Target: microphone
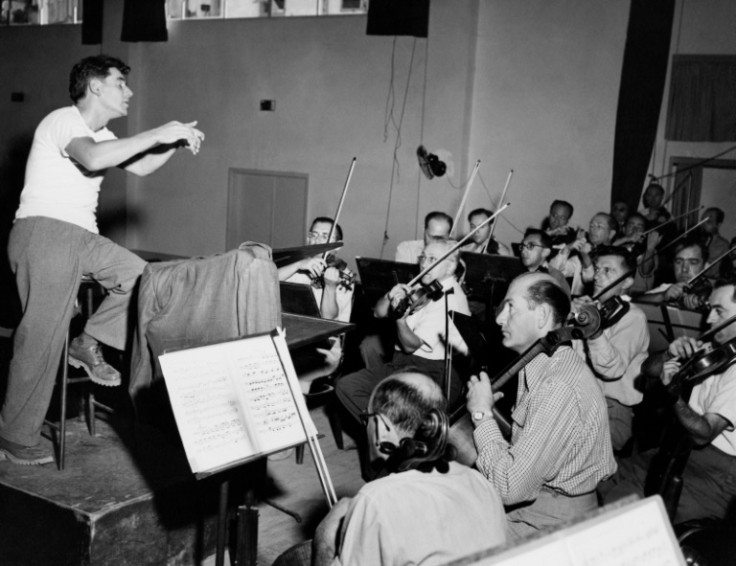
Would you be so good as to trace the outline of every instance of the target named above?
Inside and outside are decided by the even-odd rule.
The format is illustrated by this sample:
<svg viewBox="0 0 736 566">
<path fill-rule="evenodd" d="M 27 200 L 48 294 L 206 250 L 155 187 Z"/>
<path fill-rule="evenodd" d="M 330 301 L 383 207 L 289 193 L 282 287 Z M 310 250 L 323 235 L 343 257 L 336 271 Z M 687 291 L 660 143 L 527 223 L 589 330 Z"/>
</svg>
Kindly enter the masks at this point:
<svg viewBox="0 0 736 566">
<path fill-rule="evenodd" d="M 444 175 L 447 169 L 446 164 L 439 159 L 435 154 L 429 153 L 423 145 L 420 145 L 417 150 L 417 157 L 420 168 L 425 176 L 430 180 L 435 177 L 440 177 Z"/>
</svg>

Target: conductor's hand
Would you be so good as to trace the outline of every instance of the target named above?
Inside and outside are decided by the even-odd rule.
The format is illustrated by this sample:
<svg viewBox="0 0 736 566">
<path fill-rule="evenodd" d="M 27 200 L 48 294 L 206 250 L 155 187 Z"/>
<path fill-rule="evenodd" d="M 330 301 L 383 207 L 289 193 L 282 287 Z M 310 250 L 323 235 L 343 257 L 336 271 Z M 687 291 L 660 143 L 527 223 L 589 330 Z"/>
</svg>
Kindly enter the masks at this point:
<svg viewBox="0 0 736 566">
<path fill-rule="evenodd" d="M 187 123 L 183 123 L 176 121 L 172 121 L 153 130 L 159 144 L 173 144 L 181 141 L 185 143 L 187 148 L 194 154 L 198 153 L 202 142 L 204 139 L 204 133 L 196 128 L 197 121 Z"/>
<path fill-rule="evenodd" d="M 471 376 L 467 384 L 468 391 L 466 397 L 466 407 L 469 413 L 480 412 L 490 412 L 496 401 L 503 397 L 503 392 L 493 393 L 488 375 L 484 372 L 480 372 L 480 376 Z"/>
<path fill-rule="evenodd" d="M 303 259 L 298 262 L 298 271 L 303 271 L 308 273 L 312 278 L 320 277 L 325 270 L 326 264 L 324 260 L 319 256 Z"/>
<path fill-rule="evenodd" d="M 702 342 L 692 337 L 686 336 L 681 336 L 669 344 L 668 351 L 669 355 L 673 358 L 678 358 L 681 360 L 685 360 L 689 358 L 703 346 Z"/>
</svg>

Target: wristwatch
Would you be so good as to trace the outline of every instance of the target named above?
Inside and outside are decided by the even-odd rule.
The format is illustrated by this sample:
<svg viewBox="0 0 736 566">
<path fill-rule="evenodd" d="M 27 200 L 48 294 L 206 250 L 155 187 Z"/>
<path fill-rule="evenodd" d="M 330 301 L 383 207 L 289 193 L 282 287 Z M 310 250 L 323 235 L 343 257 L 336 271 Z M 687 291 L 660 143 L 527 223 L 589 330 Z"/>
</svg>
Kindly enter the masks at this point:
<svg viewBox="0 0 736 566">
<path fill-rule="evenodd" d="M 471 418 L 474 423 L 478 423 L 490 415 L 490 412 L 484 411 L 475 411 L 471 413 Z"/>
</svg>

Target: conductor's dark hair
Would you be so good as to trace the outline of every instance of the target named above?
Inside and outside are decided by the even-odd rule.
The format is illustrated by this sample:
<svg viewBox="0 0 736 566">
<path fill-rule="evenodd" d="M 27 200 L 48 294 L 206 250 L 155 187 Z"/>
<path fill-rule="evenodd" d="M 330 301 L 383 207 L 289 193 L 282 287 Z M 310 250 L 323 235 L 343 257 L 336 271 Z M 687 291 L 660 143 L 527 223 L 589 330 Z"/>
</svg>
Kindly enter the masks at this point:
<svg viewBox="0 0 736 566">
<path fill-rule="evenodd" d="M 320 223 L 326 223 L 332 225 L 334 224 L 334 219 L 327 217 L 318 217 L 313 220 L 309 230 L 313 230 L 315 224 Z M 336 223 L 334 231 L 335 235 L 337 241 L 343 241 L 343 231 L 340 225 Z"/>
<path fill-rule="evenodd" d="M 425 231 L 429 226 L 430 221 L 435 220 L 441 220 L 446 221 L 449 225 L 451 232 L 454 222 L 453 218 L 447 214 L 443 212 L 438 211 L 434 211 L 429 213 L 425 216 L 424 225 Z"/>
<path fill-rule="evenodd" d="M 565 292 L 559 286 L 555 281 L 545 279 L 532 284 L 528 287 L 526 297 L 531 306 L 537 306 L 541 304 L 546 304 L 551 307 L 553 314 L 553 320 L 556 325 L 562 325 L 568 316 L 571 308 L 570 300 Z M 528 275 L 525 274 L 521 277 Z"/>
<path fill-rule="evenodd" d="M 550 212 L 557 206 L 562 206 L 567 208 L 569 212 L 569 217 L 571 218 L 574 212 L 574 208 L 572 204 L 565 200 L 555 199 L 550 206 Z"/>
<path fill-rule="evenodd" d="M 108 76 L 110 69 L 114 68 L 120 71 L 122 75 L 127 76 L 131 68 L 118 58 L 100 54 L 100 55 L 91 56 L 83 59 L 74 65 L 70 73 L 69 82 L 69 93 L 73 102 L 76 103 L 84 97 L 86 91 L 90 81 L 95 78 L 99 79 L 103 79 Z"/>
</svg>

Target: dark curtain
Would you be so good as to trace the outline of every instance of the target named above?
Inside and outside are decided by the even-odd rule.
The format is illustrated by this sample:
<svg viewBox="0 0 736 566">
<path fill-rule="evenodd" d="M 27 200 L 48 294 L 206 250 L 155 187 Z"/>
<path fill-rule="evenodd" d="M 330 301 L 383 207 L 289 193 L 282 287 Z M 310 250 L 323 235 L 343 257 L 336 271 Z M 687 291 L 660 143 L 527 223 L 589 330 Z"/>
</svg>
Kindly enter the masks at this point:
<svg viewBox="0 0 736 566">
<path fill-rule="evenodd" d="M 103 0 L 83 0 L 82 8 L 82 44 L 87 45 L 96 45 L 102 43 L 103 7 Z"/>
<path fill-rule="evenodd" d="M 662 102 L 668 62 L 675 0 L 631 0 L 630 13 L 623 62 L 615 131 L 611 202 L 622 201 L 627 203 L 631 209 L 635 210 L 639 202 L 656 136 L 657 126 Z"/>
<path fill-rule="evenodd" d="M 367 26 L 366 35 L 403 36 L 410 36 L 426 38 L 428 34 L 429 16 L 429 0 L 371 0 L 368 7 Z"/>
<path fill-rule="evenodd" d="M 168 40 L 165 6 L 165 0 L 125 0 L 123 14 L 121 41 L 128 42 L 137 42 L 141 41 L 152 42 L 163 42 Z"/>
<path fill-rule="evenodd" d="M 736 56 L 712 56 L 684 55 L 673 57 L 666 130 L 666 139 L 676 141 L 695 141 L 720 142 L 736 140 Z"/>
</svg>

